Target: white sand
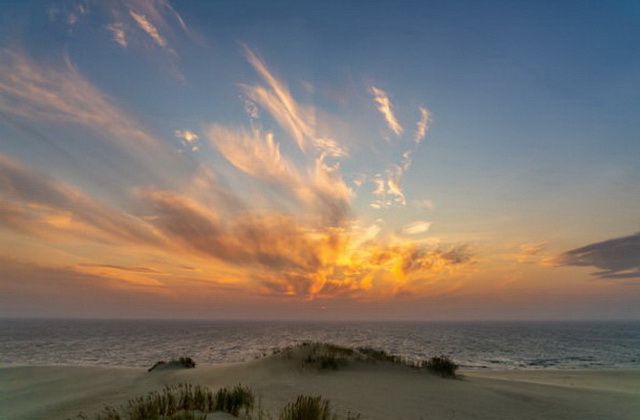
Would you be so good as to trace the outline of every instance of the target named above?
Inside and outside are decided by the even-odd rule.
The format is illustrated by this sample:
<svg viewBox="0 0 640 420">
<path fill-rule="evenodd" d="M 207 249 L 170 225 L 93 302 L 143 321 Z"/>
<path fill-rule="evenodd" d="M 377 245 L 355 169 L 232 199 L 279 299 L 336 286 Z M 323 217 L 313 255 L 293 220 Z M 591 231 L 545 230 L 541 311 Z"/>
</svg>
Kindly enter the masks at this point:
<svg viewBox="0 0 640 420">
<path fill-rule="evenodd" d="M 357 412 L 367 419 L 640 419 L 640 370 L 578 371 L 517 371 L 505 372 L 485 371 L 463 372 L 464 377 L 458 380 L 444 379 L 405 367 L 381 363 L 358 363 L 336 371 L 318 371 L 300 368 L 299 360 L 288 360 L 284 358 L 269 358 L 246 363 L 210 366 L 198 366 L 194 369 L 147 372 L 143 369 L 81 367 L 8 367 L 0 369 L 0 419 L 66 419 L 82 411 L 89 415 L 96 412 L 105 404 L 120 404 L 130 398 L 171 383 L 188 382 L 207 385 L 213 388 L 240 383 L 250 386 L 261 400 L 264 408 L 275 413 L 299 394 L 323 395 L 342 413 Z"/>
</svg>

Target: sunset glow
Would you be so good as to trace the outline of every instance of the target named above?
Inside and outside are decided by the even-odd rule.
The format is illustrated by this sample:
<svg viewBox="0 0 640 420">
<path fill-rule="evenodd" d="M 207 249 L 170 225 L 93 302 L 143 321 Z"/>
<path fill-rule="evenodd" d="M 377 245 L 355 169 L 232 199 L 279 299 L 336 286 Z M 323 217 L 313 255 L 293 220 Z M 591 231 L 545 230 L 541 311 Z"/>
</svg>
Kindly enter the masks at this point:
<svg viewBox="0 0 640 420">
<path fill-rule="evenodd" d="M 516 41 L 488 44 L 472 36 L 451 39 L 447 52 L 437 46 L 447 30 L 428 16 L 453 12 L 445 7 L 402 16 L 401 20 L 425 19 L 420 31 L 387 42 L 384 35 L 398 30 L 394 25 L 371 26 L 383 10 L 335 18 L 330 7 L 286 11 L 274 4 L 266 20 L 251 13 L 249 4 L 238 4 L 233 12 L 213 2 L 117 1 L 29 2 L 3 14 L 0 57 L 0 316 L 67 316 L 112 317 L 378 319 L 640 318 L 640 164 L 639 119 L 616 117 L 638 113 L 638 93 L 625 93 L 615 83 L 638 86 L 640 59 L 605 50 L 599 60 L 624 63 L 574 79 L 572 70 L 595 54 L 570 39 L 555 45 L 524 45 L 518 62 L 500 62 L 506 51 L 520 48 Z M 607 35 L 628 43 L 633 37 L 611 27 Z M 513 25 L 518 11 L 503 8 L 506 26 Z M 465 58 L 457 57 L 451 45 L 474 52 Z M 529 68 L 526 78 L 515 77 L 512 68 Z M 561 31 L 562 22 L 550 21 L 545 30 Z M 339 35 L 348 24 L 360 37 Z M 590 25 L 574 29 L 586 37 Z"/>
</svg>

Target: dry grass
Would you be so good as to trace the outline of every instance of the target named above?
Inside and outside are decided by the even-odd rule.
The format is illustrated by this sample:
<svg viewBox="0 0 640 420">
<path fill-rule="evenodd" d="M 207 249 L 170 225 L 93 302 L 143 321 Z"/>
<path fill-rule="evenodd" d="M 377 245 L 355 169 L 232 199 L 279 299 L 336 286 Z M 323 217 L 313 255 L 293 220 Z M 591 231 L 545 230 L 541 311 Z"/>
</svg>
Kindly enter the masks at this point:
<svg viewBox="0 0 640 420">
<path fill-rule="evenodd" d="M 424 362 L 422 366 L 429 371 L 442 377 L 456 378 L 456 370 L 460 367 L 447 356 L 443 355 L 439 356 L 433 357 Z"/>
<path fill-rule="evenodd" d="M 295 354 L 302 355 L 302 367 L 312 367 L 319 370 L 337 370 L 355 362 L 389 363 L 417 369 L 424 369 L 442 377 L 455 378 L 458 365 L 447 356 L 437 356 L 429 359 L 416 361 L 405 359 L 397 355 L 391 354 L 384 350 L 370 347 L 359 347 L 355 349 L 328 343 L 306 342 L 294 347 L 289 347 L 281 351 L 274 351 L 274 354 L 283 354 L 288 359 L 293 359 Z"/>
<path fill-rule="evenodd" d="M 320 396 L 313 396 L 299 395 L 295 401 L 286 405 L 280 413 L 279 420 L 337 420 L 340 418 L 331 408 L 330 402 L 324 399 Z M 348 413 L 344 420 L 356 420 L 360 419 L 360 415 Z"/>
<path fill-rule="evenodd" d="M 186 384 L 180 384 L 165 387 L 160 391 L 152 392 L 146 395 L 129 400 L 127 404 L 119 408 L 107 406 L 93 418 L 97 420 L 205 420 L 208 412 L 222 411 L 237 416 L 243 411 L 248 414 L 252 409 L 255 399 L 253 393 L 249 388 L 239 385 L 232 388 L 221 388 L 215 393 L 205 386 Z M 83 414 L 78 417 L 88 419 Z"/>
</svg>

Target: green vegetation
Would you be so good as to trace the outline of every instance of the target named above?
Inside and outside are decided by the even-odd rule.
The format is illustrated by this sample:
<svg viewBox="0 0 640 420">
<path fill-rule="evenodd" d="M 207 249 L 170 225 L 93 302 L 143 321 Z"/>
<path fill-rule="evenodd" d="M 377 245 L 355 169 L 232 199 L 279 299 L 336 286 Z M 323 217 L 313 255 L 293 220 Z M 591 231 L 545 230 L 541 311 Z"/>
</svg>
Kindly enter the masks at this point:
<svg viewBox="0 0 640 420">
<path fill-rule="evenodd" d="M 301 395 L 297 397 L 296 401 L 287 404 L 280 413 L 279 420 L 335 420 L 339 419 L 338 415 L 331 411 L 330 401 L 324 399 L 320 396 L 309 396 Z M 345 420 L 356 420 L 360 418 L 360 415 L 348 413 Z"/>
<path fill-rule="evenodd" d="M 167 386 L 158 392 L 152 392 L 144 396 L 129 400 L 127 404 L 119 408 L 105 406 L 102 411 L 92 418 L 96 420 L 206 420 L 209 413 L 220 411 L 250 420 L 271 420 L 272 416 L 261 409 L 260 404 L 255 408 L 255 398 L 253 392 L 247 387 L 240 385 L 230 388 L 222 388 L 214 393 L 208 388 L 200 385 L 180 384 L 172 386 Z M 288 404 L 283 408 L 278 418 L 280 420 L 337 420 L 342 418 L 332 411 L 329 401 L 324 399 L 320 396 L 315 397 L 300 395 L 295 401 Z M 360 420 L 360 415 L 347 413 L 345 420 Z M 88 416 L 80 413 L 77 418 L 83 420 L 90 420 Z"/>
<path fill-rule="evenodd" d="M 303 360 L 303 366 L 312 366 L 320 370 L 336 370 L 341 367 L 346 366 L 349 362 L 354 357 L 355 353 L 353 349 L 332 344 L 322 343 L 311 343 L 305 342 L 300 347 L 304 349 L 307 353 L 306 357 Z"/>
<path fill-rule="evenodd" d="M 279 418 L 281 420 L 331 420 L 336 418 L 336 416 L 332 415 L 329 401 L 323 399 L 319 396 L 315 397 L 300 395 L 295 402 L 292 402 L 286 405 L 282 411 Z"/>
<path fill-rule="evenodd" d="M 443 355 L 439 356 L 433 357 L 423 363 L 423 367 L 431 372 L 436 374 L 442 377 L 456 378 L 456 370 L 458 369 L 458 365 L 451 360 L 448 356 Z"/>
<path fill-rule="evenodd" d="M 181 357 L 178 359 L 174 359 L 168 362 L 162 361 L 157 362 L 150 368 L 147 370 L 150 372 L 156 369 L 177 368 L 195 368 L 196 364 L 191 357 Z"/>
<path fill-rule="evenodd" d="M 372 348 L 373 347 L 358 347 L 356 350 L 364 356 L 366 360 L 370 360 L 384 362 L 394 363 L 399 364 L 403 363 L 401 358 L 399 356 L 390 354 L 384 350 Z"/>
<path fill-rule="evenodd" d="M 231 389 L 223 388 L 219 389 L 214 396 L 215 406 L 215 411 L 223 411 L 231 414 L 237 417 L 242 409 L 246 412 L 248 412 L 253 408 L 255 399 L 252 391 L 247 387 L 238 385 Z"/>
<path fill-rule="evenodd" d="M 439 356 L 424 360 L 408 360 L 396 355 L 391 354 L 384 350 L 370 347 L 359 347 L 355 349 L 334 344 L 317 342 L 304 342 L 295 347 L 288 347 L 280 351 L 274 350 L 273 355 L 283 354 L 286 359 L 292 359 L 296 353 L 298 358 L 302 358 L 302 367 L 311 367 L 321 370 L 337 370 L 355 362 L 389 363 L 417 369 L 424 369 L 442 377 L 455 378 L 458 365 L 447 356 Z"/>
<path fill-rule="evenodd" d="M 214 393 L 208 388 L 200 385 L 180 384 L 172 386 L 166 386 L 160 391 L 152 392 L 146 395 L 129 400 L 127 404 L 119 409 L 106 405 L 103 410 L 94 417 L 98 420 L 205 420 L 207 413 L 222 411 L 237 417 L 243 411 L 247 414 L 254 406 L 254 395 L 249 388 L 239 385 L 230 389 L 222 388 Z M 86 416 L 81 415 L 79 417 L 87 420 Z"/>
</svg>

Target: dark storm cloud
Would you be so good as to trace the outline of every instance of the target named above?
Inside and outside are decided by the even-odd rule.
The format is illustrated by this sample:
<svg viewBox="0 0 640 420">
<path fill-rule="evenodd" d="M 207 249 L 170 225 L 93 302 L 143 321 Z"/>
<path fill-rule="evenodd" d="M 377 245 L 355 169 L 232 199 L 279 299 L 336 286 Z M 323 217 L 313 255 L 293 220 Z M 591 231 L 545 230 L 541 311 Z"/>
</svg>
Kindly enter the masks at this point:
<svg viewBox="0 0 640 420">
<path fill-rule="evenodd" d="M 637 233 L 629 236 L 616 238 L 591 244 L 565 252 L 558 257 L 557 261 L 559 265 L 570 266 L 589 266 L 600 270 L 593 273 L 595 277 L 610 279 L 640 279 L 640 232 Z"/>
</svg>

